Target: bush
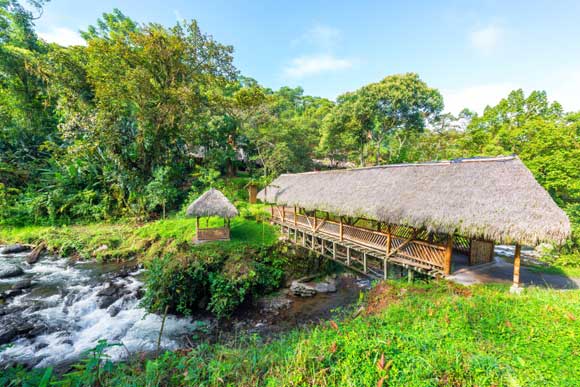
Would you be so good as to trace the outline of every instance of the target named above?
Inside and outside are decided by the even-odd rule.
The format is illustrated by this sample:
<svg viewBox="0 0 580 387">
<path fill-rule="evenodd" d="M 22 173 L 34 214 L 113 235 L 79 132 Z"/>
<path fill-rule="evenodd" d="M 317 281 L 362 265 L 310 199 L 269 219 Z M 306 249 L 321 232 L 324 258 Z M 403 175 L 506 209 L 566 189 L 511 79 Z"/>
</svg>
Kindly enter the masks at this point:
<svg viewBox="0 0 580 387">
<path fill-rule="evenodd" d="M 282 284 L 286 259 L 280 254 L 278 246 L 256 247 L 232 245 L 209 244 L 193 248 L 186 254 L 182 253 L 170 254 L 150 261 L 147 265 L 146 290 L 142 303 L 151 312 L 164 312 L 167 307 L 170 312 L 186 315 L 190 315 L 198 311 L 208 310 L 220 318 L 229 316 L 240 304 L 253 300 L 257 297 L 275 290 Z"/>
</svg>

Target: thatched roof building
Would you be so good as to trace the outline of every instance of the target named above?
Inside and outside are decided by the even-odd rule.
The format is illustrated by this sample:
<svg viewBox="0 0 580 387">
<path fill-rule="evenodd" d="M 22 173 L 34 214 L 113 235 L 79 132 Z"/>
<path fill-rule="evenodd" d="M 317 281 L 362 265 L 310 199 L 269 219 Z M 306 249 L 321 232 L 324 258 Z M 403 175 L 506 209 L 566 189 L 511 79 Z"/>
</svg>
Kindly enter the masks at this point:
<svg viewBox="0 0 580 387">
<path fill-rule="evenodd" d="M 203 217 L 218 216 L 227 219 L 233 218 L 238 215 L 238 211 L 234 205 L 218 190 L 211 188 L 197 199 L 188 207 L 186 212 L 187 216 L 196 217 Z"/>
<path fill-rule="evenodd" d="M 258 194 L 258 198 L 266 202 L 324 211 L 343 216 L 362 217 L 392 224 L 406 225 L 438 233 L 455 233 L 474 239 L 478 238 L 503 243 L 535 245 L 541 242 L 563 243 L 570 235 L 570 223 L 568 217 L 555 203 L 517 156 L 465 159 L 442 162 L 415 164 L 389 165 L 356 169 L 281 175 L 267 187 Z"/>
</svg>

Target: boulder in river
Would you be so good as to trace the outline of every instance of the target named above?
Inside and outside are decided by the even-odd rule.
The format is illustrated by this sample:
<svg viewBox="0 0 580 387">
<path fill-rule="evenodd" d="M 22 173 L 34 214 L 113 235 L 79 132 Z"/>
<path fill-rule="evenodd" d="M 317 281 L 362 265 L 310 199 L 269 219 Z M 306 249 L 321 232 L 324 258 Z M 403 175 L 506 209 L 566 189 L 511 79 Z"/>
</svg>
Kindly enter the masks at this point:
<svg viewBox="0 0 580 387">
<path fill-rule="evenodd" d="M 29 288 L 32 286 L 32 282 L 31 279 L 26 279 L 19 281 L 13 285 L 11 289 L 16 290 L 28 289 Z"/>
<path fill-rule="evenodd" d="M 30 247 L 25 245 L 19 244 L 12 244 L 14 245 L 9 245 L 2 248 L 0 248 L 0 254 L 15 254 L 25 252 L 30 250 Z"/>
<path fill-rule="evenodd" d="M 36 246 L 31 253 L 29 253 L 25 260 L 29 264 L 35 264 L 46 250 L 46 244 L 43 242 Z"/>
<path fill-rule="evenodd" d="M 326 278 L 325 280 L 318 282 L 309 282 L 310 277 L 293 281 L 292 282 L 290 288 L 290 292 L 298 296 L 304 297 L 308 297 L 313 296 L 318 293 L 329 293 L 337 291 L 336 286 L 336 281 L 331 278 Z"/>
<path fill-rule="evenodd" d="M 125 295 L 126 293 L 125 289 L 120 285 L 113 282 L 109 282 L 105 288 L 101 290 L 97 293 L 98 298 L 97 303 L 100 308 L 107 308 L 112 305 L 115 301 Z"/>
<path fill-rule="evenodd" d="M 0 267 L 0 279 L 16 277 L 22 275 L 24 272 L 22 268 L 16 265 L 6 265 Z"/>
<path fill-rule="evenodd" d="M 309 297 L 313 296 L 317 294 L 317 290 L 312 285 L 295 280 L 296 281 L 292 281 L 292 283 L 290 287 L 290 290 L 294 295 L 304 297 Z"/>
</svg>

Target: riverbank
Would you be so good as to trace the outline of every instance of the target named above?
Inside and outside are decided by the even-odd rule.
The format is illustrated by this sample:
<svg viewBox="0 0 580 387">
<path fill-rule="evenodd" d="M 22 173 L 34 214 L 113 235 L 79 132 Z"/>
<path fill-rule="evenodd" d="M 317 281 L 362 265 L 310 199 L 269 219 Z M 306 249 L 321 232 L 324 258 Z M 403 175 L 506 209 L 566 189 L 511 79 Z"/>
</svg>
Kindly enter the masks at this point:
<svg viewBox="0 0 580 387">
<path fill-rule="evenodd" d="M 338 386 L 488 386 L 573 386 L 580 378 L 578 363 L 580 355 L 580 292 L 575 290 L 565 292 L 546 289 L 527 289 L 520 295 L 509 294 L 506 286 L 488 285 L 465 287 L 444 282 L 410 284 L 393 281 L 374 288 L 364 301 L 364 310 L 353 311 L 341 319 L 305 329 L 298 329 L 270 342 L 265 342 L 258 336 L 248 336 L 229 344 L 205 344 L 188 351 L 167 352 L 156 359 L 110 364 L 103 358 L 99 374 L 85 363 L 78 372 L 53 379 L 48 370 L 8 370 L 0 380 L 0 386 L 17 385 L 25 380 L 33 383 L 45 376 L 52 381 L 60 379 L 64 385 L 93 385 L 98 378 L 100 386 L 127 386 L 131 385 L 172 386 L 202 385 L 207 386 L 302 386 L 315 385 Z"/>
<path fill-rule="evenodd" d="M 25 264 L 26 253 L 0 254 L 0 271 L 4 265 L 15 265 L 22 268 L 22 273 L 17 276 L 0 279 L 0 370 L 18 364 L 27 367 L 54 367 L 60 372 L 65 371 L 101 340 L 122 345 L 106 349 L 107 356 L 117 361 L 136 356 L 154 356 L 159 344 L 160 350 L 178 350 L 208 342 L 229 342 L 241 335 L 258 334 L 262 337 L 269 337 L 318 320 L 330 316 L 332 309 L 349 305 L 357 301 L 360 292 L 368 288 L 370 282 L 350 273 L 342 273 L 333 280 L 336 284 L 334 291 L 307 298 L 296 297 L 286 288 L 266 296 L 259 296 L 252 302 L 248 302 L 227 320 L 221 320 L 204 311 L 186 316 L 169 314 L 160 335 L 163 317 L 146 311 L 142 304 L 147 273 L 133 262 L 99 263 L 84 261 L 70 262 L 68 258 L 45 256 L 33 265 Z"/>
<path fill-rule="evenodd" d="M 61 226 L 54 227 L 48 226 L 4 227 L 0 228 L 0 244 L 9 244 L 20 243 L 34 245 L 45 244 L 49 253 L 58 256 L 65 256 L 83 260 L 94 259 L 101 262 L 112 261 L 120 261 L 134 259 L 146 260 L 154 257 L 194 247 L 193 239 L 196 232 L 196 224 L 194 219 L 184 218 L 173 218 L 145 223 L 138 223 L 131 221 L 124 223 L 102 223 L 83 225 Z M 232 220 L 231 225 L 231 240 L 228 245 L 270 246 L 276 242 L 277 234 L 275 230 L 269 223 L 258 221 L 254 218 L 245 218 L 239 217 Z M 221 219 L 210 219 L 210 225 L 220 225 Z"/>
</svg>

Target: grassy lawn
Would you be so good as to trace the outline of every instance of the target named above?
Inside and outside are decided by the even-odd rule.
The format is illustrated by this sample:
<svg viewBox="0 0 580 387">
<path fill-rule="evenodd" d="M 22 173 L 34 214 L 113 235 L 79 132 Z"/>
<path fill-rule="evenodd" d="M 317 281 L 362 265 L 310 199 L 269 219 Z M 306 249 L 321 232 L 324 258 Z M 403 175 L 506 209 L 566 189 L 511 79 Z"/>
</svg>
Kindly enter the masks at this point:
<svg viewBox="0 0 580 387">
<path fill-rule="evenodd" d="M 131 223 L 102 223 L 59 227 L 33 226 L 14 228 L 1 228 L 0 233 L 0 243 L 24 243 L 37 244 L 44 241 L 50 250 L 57 254 L 65 256 L 75 254 L 82 258 L 94 257 L 105 260 L 155 256 L 164 252 L 171 252 L 182 246 L 194 246 L 193 241 L 196 230 L 196 224 L 195 219 L 185 218 L 172 218 L 143 224 Z M 267 223 L 238 217 L 231 220 L 231 242 L 213 242 L 220 243 L 254 245 L 269 245 L 275 242 L 277 238 L 276 230 Z M 210 227 L 223 225 L 223 220 L 216 218 L 212 218 L 208 221 Z M 108 246 L 106 250 L 94 253 L 97 249 L 104 245 Z M 205 228 L 205 219 L 200 225 Z"/>
</svg>

